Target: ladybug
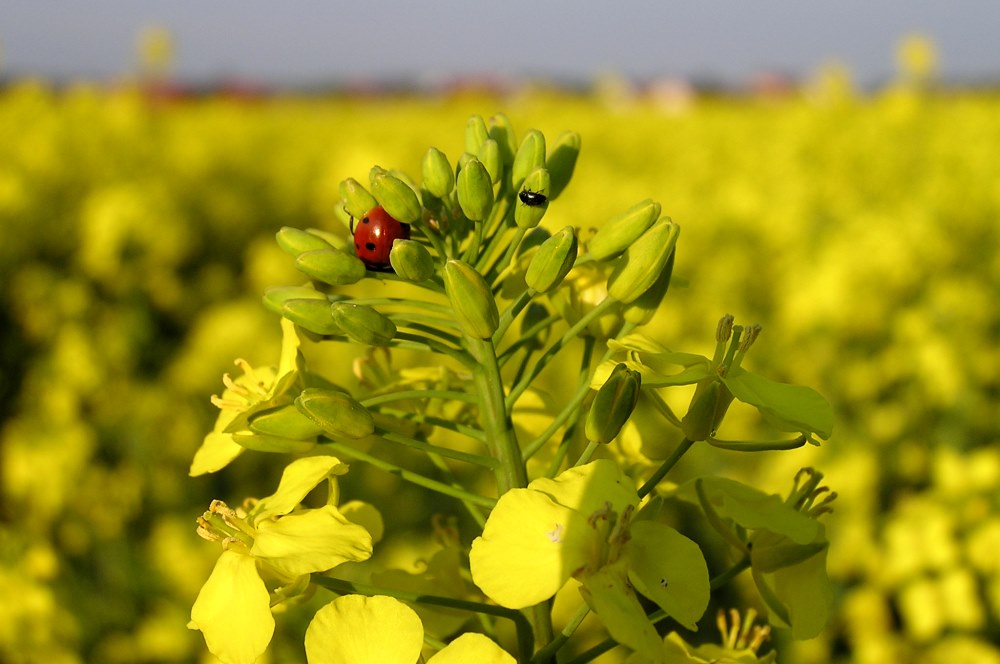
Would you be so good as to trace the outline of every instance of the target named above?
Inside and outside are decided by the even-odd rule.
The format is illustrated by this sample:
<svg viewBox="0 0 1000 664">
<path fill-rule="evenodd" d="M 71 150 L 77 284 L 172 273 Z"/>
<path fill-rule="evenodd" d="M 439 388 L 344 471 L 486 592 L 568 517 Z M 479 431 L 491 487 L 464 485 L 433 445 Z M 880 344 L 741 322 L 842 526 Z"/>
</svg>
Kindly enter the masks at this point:
<svg viewBox="0 0 1000 664">
<path fill-rule="evenodd" d="M 351 222 L 356 254 L 369 269 L 377 271 L 392 271 L 389 257 L 393 242 L 397 239 L 410 239 L 410 225 L 398 221 L 389 215 L 382 206 L 377 206 L 371 210 L 355 224 Z"/>
<path fill-rule="evenodd" d="M 547 197 L 541 192 L 535 192 L 528 189 L 524 189 L 518 194 L 519 199 L 524 206 L 535 207 L 544 205 L 547 201 Z"/>
</svg>

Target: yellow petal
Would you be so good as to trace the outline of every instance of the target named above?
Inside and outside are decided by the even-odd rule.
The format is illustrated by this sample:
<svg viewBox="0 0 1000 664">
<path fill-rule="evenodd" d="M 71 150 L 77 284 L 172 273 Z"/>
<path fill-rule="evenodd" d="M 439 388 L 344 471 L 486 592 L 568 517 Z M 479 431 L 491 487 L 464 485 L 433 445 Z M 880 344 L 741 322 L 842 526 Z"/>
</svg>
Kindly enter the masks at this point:
<svg viewBox="0 0 1000 664">
<path fill-rule="evenodd" d="M 252 664 L 262 655 L 270 641 L 274 628 L 274 620 L 270 610 L 268 592 L 257 571 L 255 561 L 249 556 L 232 551 L 224 551 L 220 557 L 192 607 L 190 628 L 202 630 L 208 649 L 225 664 Z"/>
<path fill-rule="evenodd" d="M 420 654 L 423 642 L 423 628 L 415 612 L 397 599 L 384 596 L 367 597 L 359 595 L 346 595 L 332 601 L 317 612 L 306 631 L 305 640 L 306 653 L 309 664 L 415 664 Z"/>
<path fill-rule="evenodd" d="M 223 468 L 238 456 L 245 448 L 236 443 L 230 434 L 225 431 L 237 416 L 236 411 L 225 409 L 219 413 L 213 426 L 212 432 L 206 435 L 201 446 L 196 452 L 188 474 L 193 477 L 208 473 L 215 472 Z"/>
<path fill-rule="evenodd" d="M 510 490 L 501 497 L 487 521 L 482 535 L 473 542 L 470 554 L 471 571 L 474 583 L 488 596 L 502 606 L 509 608 L 524 608 L 545 600 L 554 595 L 570 576 L 593 558 L 600 543 L 595 536 L 596 532 L 579 513 L 557 504 L 546 495 L 528 488 Z"/>
<path fill-rule="evenodd" d="M 371 535 L 374 543 L 378 543 L 383 537 L 385 528 L 383 519 L 377 508 L 373 505 L 369 503 L 357 500 L 353 500 L 339 506 L 339 510 L 347 519 L 356 524 L 363 526 Z"/>
<path fill-rule="evenodd" d="M 277 490 L 271 495 L 260 500 L 251 511 L 250 517 L 253 522 L 261 522 L 271 516 L 288 514 L 321 482 L 328 477 L 346 472 L 347 466 L 333 456 L 313 456 L 299 459 L 289 464 L 284 470 Z"/>
<path fill-rule="evenodd" d="M 189 475 L 193 477 L 218 471 L 226 466 L 243 452 L 244 448 L 235 442 L 231 434 L 216 432 L 211 432 L 205 436 L 202 444 L 196 452 L 189 470 Z"/>
<path fill-rule="evenodd" d="M 516 660 L 485 635 L 477 633 L 466 633 L 453 640 L 450 644 L 428 660 L 428 664 L 467 664 L 472 661 L 478 664 L 516 664 Z"/>
<path fill-rule="evenodd" d="M 287 319 L 281 318 L 282 340 L 282 346 L 280 355 L 279 364 L 277 372 L 279 377 L 284 376 L 298 369 L 299 349 L 301 343 L 296 331 L 295 325 Z"/>
<path fill-rule="evenodd" d="M 329 505 L 315 510 L 308 510 L 259 523 L 251 555 L 265 562 L 282 574 L 288 577 L 328 570 L 346 561 L 359 561 L 368 559 L 372 552 L 372 538 L 366 529 L 349 521 L 334 507 Z"/>
<path fill-rule="evenodd" d="M 595 512 L 606 508 L 606 504 L 610 503 L 614 511 L 620 514 L 628 505 L 638 506 L 638 498 L 634 482 L 626 476 L 615 462 L 609 459 L 599 459 L 588 464 L 570 469 L 562 473 L 554 479 L 540 478 L 533 481 L 528 485 L 528 489 L 544 493 L 561 505 L 575 510 L 588 517 Z"/>
</svg>

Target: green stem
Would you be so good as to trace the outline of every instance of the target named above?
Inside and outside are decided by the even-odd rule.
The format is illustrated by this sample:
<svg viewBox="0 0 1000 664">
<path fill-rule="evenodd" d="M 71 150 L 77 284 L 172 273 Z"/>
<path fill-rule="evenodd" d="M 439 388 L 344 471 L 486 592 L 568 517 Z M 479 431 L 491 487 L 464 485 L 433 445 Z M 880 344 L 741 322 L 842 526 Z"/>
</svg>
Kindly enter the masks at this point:
<svg viewBox="0 0 1000 664">
<path fill-rule="evenodd" d="M 558 428 L 571 419 L 576 417 L 580 405 L 590 390 L 590 361 L 595 341 L 593 337 L 585 337 L 580 371 L 578 376 L 577 389 L 573 396 L 563 409 L 537 438 L 524 447 L 525 458 L 530 458 L 545 445 Z M 564 437 L 564 444 L 569 442 L 568 437 Z"/>
<path fill-rule="evenodd" d="M 471 358 L 465 352 L 421 335 L 401 331 L 397 331 L 389 345 L 393 347 L 417 350 L 425 352 L 443 354 L 467 366 L 471 365 Z"/>
<path fill-rule="evenodd" d="M 431 444 L 393 432 L 378 428 L 375 433 L 385 440 L 427 453 L 434 454 L 479 466 L 492 469 L 496 468 L 498 464 L 496 458 L 473 454 Z"/>
<path fill-rule="evenodd" d="M 690 449 L 694 442 L 684 437 L 669 458 L 665 460 L 649 479 L 642 485 L 638 491 L 640 499 L 649 494 L 674 466 L 686 452 Z"/>
<path fill-rule="evenodd" d="M 589 441 L 587 446 L 578 459 L 573 465 L 575 467 L 586 464 L 590 459 L 596 450 L 600 447 L 600 443 L 593 441 Z"/>
<path fill-rule="evenodd" d="M 559 314 L 553 314 L 540 321 L 526 330 L 522 329 L 518 339 L 505 348 L 498 358 L 499 364 L 503 367 L 510 358 L 522 347 L 526 347 L 526 359 L 544 345 L 544 339 L 539 338 L 545 330 L 563 318 Z M 519 372 L 518 378 L 512 383 L 517 385 L 523 372 Z"/>
<path fill-rule="evenodd" d="M 412 327 L 453 343 L 457 343 L 457 335 L 447 333 L 443 329 L 450 328 L 458 331 L 459 325 L 454 318 L 444 318 L 408 312 L 388 313 L 389 318 L 398 326 Z"/>
<path fill-rule="evenodd" d="M 443 429 L 465 436 L 480 443 L 485 445 L 485 436 L 481 429 L 440 417 L 407 411 L 388 408 L 381 408 L 376 412 L 407 422 L 420 425 L 424 424 Z"/>
<path fill-rule="evenodd" d="M 429 478 L 356 449 L 346 444 L 335 441 L 323 441 L 325 446 L 344 456 L 366 462 L 373 466 L 398 477 L 403 480 L 442 494 L 489 509 L 493 508 L 496 503 L 495 499 L 472 493 Z"/>
<path fill-rule="evenodd" d="M 572 636 L 589 613 L 591 608 L 585 603 L 580 606 L 577 612 L 569 622 L 557 636 L 537 651 L 531 660 L 532 664 L 541 664 L 550 661 Z"/>
<path fill-rule="evenodd" d="M 511 489 L 527 487 L 527 473 L 512 423 L 505 405 L 504 389 L 493 341 L 466 337 L 467 346 L 479 365 L 474 372 L 474 383 L 480 398 L 480 420 L 491 452 L 499 462 L 499 467 L 495 469 L 498 495 L 501 496 Z M 548 603 L 544 602 L 532 607 L 532 613 L 536 638 L 547 641 L 552 637 L 551 612 Z"/>
<path fill-rule="evenodd" d="M 360 401 L 365 407 L 370 407 L 402 400 L 419 399 L 431 399 L 435 398 L 447 401 L 460 401 L 470 403 L 478 403 L 476 396 L 464 392 L 449 390 L 402 390 L 369 397 Z"/>
<path fill-rule="evenodd" d="M 528 288 L 513 302 L 504 310 L 500 317 L 498 329 L 493 335 L 493 341 L 495 345 L 503 338 L 512 322 L 537 293 L 534 289 Z"/>
<path fill-rule="evenodd" d="M 456 478 L 452 470 L 439 455 L 433 454 L 428 454 L 428 458 L 439 470 L 448 481 L 451 486 L 457 489 L 464 489 L 464 485 Z M 469 514 L 481 529 L 485 527 L 486 518 L 483 513 L 482 509 L 473 504 L 468 501 L 462 500 L 463 504 Z"/>
<path fill-rule="evenodd" d="M 491 217 L 479 222 L 474 224 L 475 230 L 462 258 L 466 263 L 475 264 L 479 255 L 479 251 L 484 237 L 485 231 L 488 221 Z M 493 212 L 491 209 L 491 216 Z"/>
<path fill-rule="evenodd" d="M 710 580 L 710 589 L 715 590 L 721 587 L 729 581 L 751 566 L 750 555 L 745 555 L 736 563 L 731 567 Z"/>
<path fill-rule="evenodd" d="M 491 453 L 499 463 L 495 469 L 498 495 L 502 495 L 512 488 L 518 488 L 527 486 L 527 475 L 520 448 L 512 424 L 505 407 L 504 390 L 494 347 L 492 341 L 466 337 L 467 345 L 472 356 L 478 365 L 474 372 L 474 385 L 480 400 L 480 415 L 481 427 L 486 435 L 487 445 Z"/>
<path fill-rule="evenodd" d="M 450 257 L 447 251 L 447 249 L 438 232 L 432 229 L 423 229 L 423 234 L 433 246 L 442 262 Z"/>
<path fill-rule="evenodd" d="M 648 389 L 643 392 L 643 394 L 660 414 L 670 423 L 678 428 L 682 426 L 681 420 L 676 415 L 670 407 L 660 395 L 653 389 Z"/>
<path fill-rule="evenodd" d="M 476 269 L 485 276 L 491 274 L 491 270 L 486 268 L 490 258 L 505 241 L 507 221 L 507 214 L 509 210 L 509 203 L 503 199 L 498 199 L 491 214 L 490 222 L 491 224 L 490 239 L 486 247 L 480 254 L 475 264 Z M 517 239 L 518 243 L 520 235 Z"/>
<path fill-rule="evenodd" d="M 485 614 L 507 619 L 513 622 L 516 630 L 518 649 L 518 662 L 529 662 L 534 646 L 534 641 L 530 625 L 524 615 L 519 611 L 493 605 L 447 597 L 404 591 L 392 588 L 354 582 L 321 575 L 313 575 L 312 582 L 339 594 L 360 594 L 368 596 L 384 595 L 408 602 Z"/>
<path fill-rule="evenodd" d="M 485 273 L 487 279 L 493 286 L 495 291 L 500 283 L 500 278 L 507 270 L 510 266 L 511 262 L 528 230 L 520 227 L 515 229 L 514 235 L 504 253 Z"/>
<path fill-rule="evenodd" d="M 388 297 L 372 297 L 370 298 L 351 298 L 351 303 L 362 304 L 374 307 L 401 307 L 407 309 L 415 309 L 419 311 L 432 311 L 451 317 L 451 309 L 447 304 L 439 302 L 433 302 L 426 300 L 420 300 L 412 298 Z M 437 285 L 435 289 L 427 288 L 433 292 L 445 294 L 443 286 Z M 395 278 L 391 280 L 413 285 L 413 283 L 392 274 Z M 384 278 L 388 278 L 389 273 L 380 273 Z M 422 283 L 427 284 L 434 283 L 428 281 Z"/>
<path fill-rule="evenodd" d="M 575 339 L 580 332 L 584 330 L 589 323 L 596 319 L 617 303 L 614 299 L 608 297 L 580 319 L 557 341 L 544 352 L 530 372 L 516 385 L 512 389 L 506 400 L 508 411 L 515 402 L 560 350 L 568 343 Z"/>
</svg>

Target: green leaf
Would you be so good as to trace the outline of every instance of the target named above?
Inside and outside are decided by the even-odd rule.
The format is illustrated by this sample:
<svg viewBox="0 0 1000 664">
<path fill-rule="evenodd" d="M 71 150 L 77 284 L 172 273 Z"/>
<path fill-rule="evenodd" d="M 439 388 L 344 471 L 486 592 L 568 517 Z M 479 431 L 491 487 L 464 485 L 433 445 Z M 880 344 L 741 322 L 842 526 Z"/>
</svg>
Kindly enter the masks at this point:
<svg viewBox="0 0 1000 664">
<path fill-rule="evenodd" d="M 810 639 L 818 636 L 825 626 L 830 616 L 833 599 L 833 590 L 826 572 L 827 551 L 825 550 L 818 555 L 813 556 L 796 565 L 782 568 L 773 574 L 775 594 L 787 608 L 790 625 L 794 639 Z"/>
<path fill-rule="evenodd" d="M 624 570 L 609 566 L 583 579 L 580 591 L 589 605 L 598 616 L 612 637 L 617 641 L 637 651 L 651 660 L 657 662 L 662 661 L 662 643 L 655 629 L 648 619 L 633 591 L 627 585 Z"/>
<path fill-rule="evenodd" d="M 626 546 L 623 556 L 628 560 L 628 577 L 637 591 L 654 602 L 687 629 L 697 630 L 696 624 L 707 608 L 710 592 L 709 574 L 703 554 L 697 544 L 669 526 L 657 522 L 645 520 L 633 522 L 630 531 L 631 539 Z"/>
<path fill-rule="evenodd" d="M 730 519 L 745 528 L 752 530 L 764 529 L 787 537 L 797 544 L 807 544 L 813 542 L 820 533 L 820 524 L 783 502 L 780 496 L 766 493 L 734 480 L 718 477 L 697 478 L 693 483 L 699 485 L 702 493 L 713 509 L 720 517 Z M 690 500 L 692 488 L 682 487 L 678 492 L 678 496 Z M 700 504 L 700 500 L 696 497 L 691 501 Z"/>
<path fill-rule="evenodd" d="M 810 387 L 781 383 L 741 369 L 736 369 L 721 379 L 737 399 L 755 407 L 774 424 L 786 430 L 817 434 L 824 438 L 829 438 L 832 432 L 834 415 L 832 408 L 825 398 Z"/>
<path fill-rule="evenodd" d="M 761 572 L 770 573 L 786 567 L 794 566 L 827 549 L 829 545 L 825 538 L 820 538 L 807 544 L 797 544 L 790 541 L 786 537 L 765 531 L 759 534 L 752 539 L 751 564 L 753 568 Z"/>
</svg>

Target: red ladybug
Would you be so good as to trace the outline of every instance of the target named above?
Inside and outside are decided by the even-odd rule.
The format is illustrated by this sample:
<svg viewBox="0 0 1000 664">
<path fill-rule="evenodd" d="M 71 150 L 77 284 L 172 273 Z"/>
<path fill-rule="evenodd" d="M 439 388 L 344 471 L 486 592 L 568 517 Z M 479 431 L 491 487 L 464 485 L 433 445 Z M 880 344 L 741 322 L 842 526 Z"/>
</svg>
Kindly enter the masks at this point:
<svg viewBox="0 0 1000 664">
<path fill-rule="evenodd" d="M 389 215 L 382 207 L 378 206 L 372 209 L 353 226 L 354 242 L 357 256 L 362 260 L 369 269 L 379 271 L 391 271 L 389 255 L 394 241 L 398 239 L 410 239 L 410 225 L 398 221 Z"/>
</svg>

